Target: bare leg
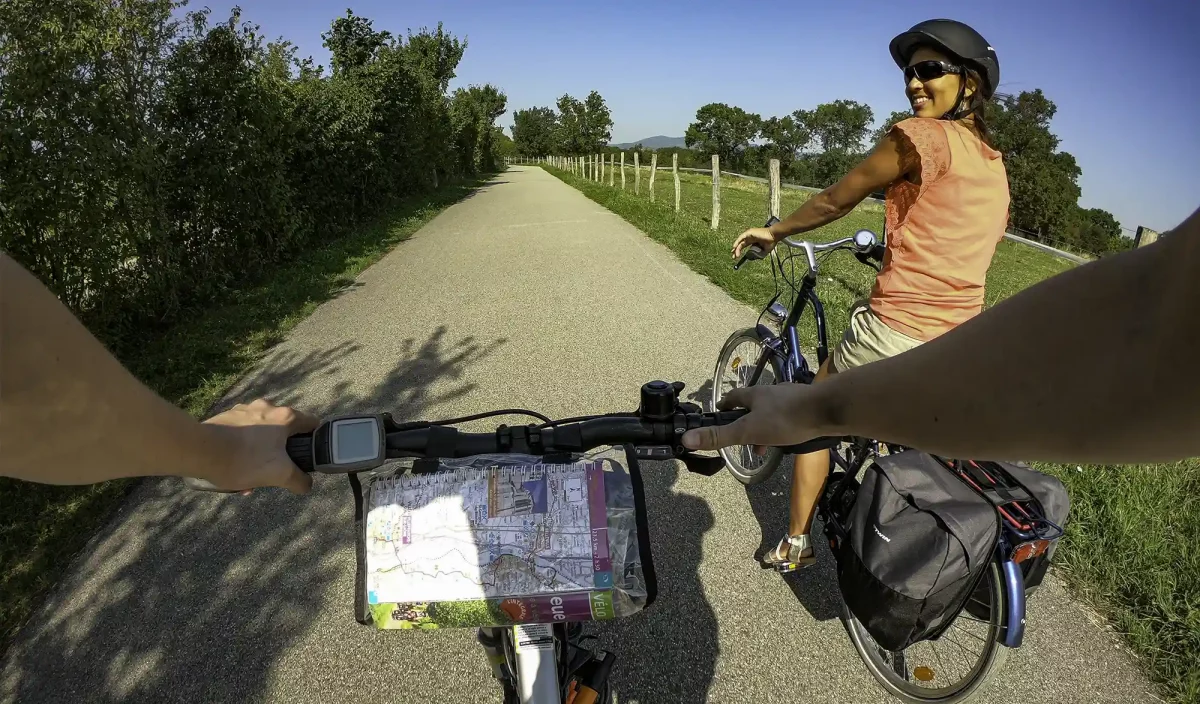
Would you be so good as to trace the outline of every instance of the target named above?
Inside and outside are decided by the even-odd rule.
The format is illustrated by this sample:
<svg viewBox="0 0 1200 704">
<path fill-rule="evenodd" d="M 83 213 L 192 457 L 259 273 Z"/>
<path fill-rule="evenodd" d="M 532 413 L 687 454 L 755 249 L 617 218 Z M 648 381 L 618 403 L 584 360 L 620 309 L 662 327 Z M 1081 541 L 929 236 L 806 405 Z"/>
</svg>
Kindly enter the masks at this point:
<svg viewBox="0 0 1200 704">
<path fill-rule="evenodd" d="M 795 456 L 790 498 L 789 536 L 805 535 L 810 532 L 820 494 L 828 475 L 829 459 L 829 450 L 821 450 L 816 452 Z M 815 375 L 813 383 L 819 383 L 837 371 L 828 358 Z"/>
</svg>

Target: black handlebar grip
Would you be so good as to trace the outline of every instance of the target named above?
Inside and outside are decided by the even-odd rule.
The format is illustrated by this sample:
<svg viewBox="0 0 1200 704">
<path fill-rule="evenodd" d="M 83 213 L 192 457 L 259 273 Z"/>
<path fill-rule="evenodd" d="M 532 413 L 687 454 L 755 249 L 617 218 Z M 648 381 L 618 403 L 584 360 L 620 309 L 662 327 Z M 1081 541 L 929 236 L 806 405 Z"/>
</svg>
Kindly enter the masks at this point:
<svg viewBox="0 0 1200 704">
<path fill-rule="evenodd" d="M 290 459 L 295 463 L 298 468 L 305 472 L 312 472 L 314 468 L 313 462 L 312 439 L 312 433 L 303 433 L 290 436 L 287 440 L 286 445 L 286 449 Z"/>
<path fill-rule="evenodd" d="M 742 256 L 734 266 L 734 270 L 738 270 L 748 259 L 753 259 L 758 260 L 764 258 L 767 252 L 757 245 L 752 245 L 745 250 Z"/>
</svg>

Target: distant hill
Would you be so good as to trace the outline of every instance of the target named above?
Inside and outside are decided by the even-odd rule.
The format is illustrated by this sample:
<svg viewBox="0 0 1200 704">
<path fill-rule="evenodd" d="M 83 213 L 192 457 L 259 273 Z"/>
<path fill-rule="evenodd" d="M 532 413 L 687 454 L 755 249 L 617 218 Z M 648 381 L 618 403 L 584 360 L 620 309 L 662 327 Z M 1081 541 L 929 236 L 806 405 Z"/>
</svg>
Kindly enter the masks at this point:
<svg viewBox="0 0 1200 704">
<path fill-rule="evenodd" d="M 684 137 L 670 137 L 662 135 L 658 135 L 633 142 L 615 144 L 609 145 L 622 149 L 627 149 L 635 146 L 640 143 L 644 147 L 648 149 L 658 149 L 676 147 L 685 147 L 686 143 Z"/>
</svg>

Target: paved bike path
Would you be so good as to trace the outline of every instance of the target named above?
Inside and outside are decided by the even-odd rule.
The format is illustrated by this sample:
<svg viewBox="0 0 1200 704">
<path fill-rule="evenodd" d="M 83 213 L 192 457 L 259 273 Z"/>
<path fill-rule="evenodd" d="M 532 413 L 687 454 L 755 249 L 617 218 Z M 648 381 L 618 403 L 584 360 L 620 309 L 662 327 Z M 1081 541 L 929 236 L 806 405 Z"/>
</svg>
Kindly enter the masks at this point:
<svg viewBox="0 0 1200 704">
<path fill-rule="evenodd" d="M 731 330 L 752 323 L 757 312 L 734 301 L 627 223 L 537 168 L 514 168 L 428 224 L 294 330 L 229 396 L 230 403 L 261 395 L 321 412 L 391 410 L 401 419 L 448 417 L 502 407 L 527 407 L 555 416 L 631 409 L 641 383 L 654 378 L 686 381 L 689 393 L 703 394 L 717 350 Z M 471 632 L 377 633 L 352 619 L 353 529 L 350 495 L 344 479 L 322 476 L 309 497 L 267 491 L 246 499 L 186 492 L 174 481 L 150 481 L 136 491 L 116 518 L 92 543 L 11 648 L 0 670 L 2 701 L 289 702 L 498 702 L 500 696 Z M 831 555 L 787 581 L 760 569 L 751 556 L 762 540 L 761 520 L 774 538 L 786 525 L 786 472 L 749 492 L 724 474 L 708 479 L 683 473 L 674 463 L 654 463 L 645 472 L 660 600 L 645 613 L 594 630 L 618 657 L 615 678 L 619 702 L 889 702 L 858 661 L 839 621 Z M 1152 701 L 1148 685 L 1115 639 L 1050 580 L 1030 604 L 1028 644 L 1014 655 L 981 700 L 1044 703 Z"/>
</svg>

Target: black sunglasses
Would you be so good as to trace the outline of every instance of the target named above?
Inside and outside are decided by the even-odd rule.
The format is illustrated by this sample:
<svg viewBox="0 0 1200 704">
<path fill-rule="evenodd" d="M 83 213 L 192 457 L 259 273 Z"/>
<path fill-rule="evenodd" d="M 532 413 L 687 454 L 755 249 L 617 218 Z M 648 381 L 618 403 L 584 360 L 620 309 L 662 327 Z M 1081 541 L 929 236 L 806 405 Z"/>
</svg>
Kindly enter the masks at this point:
<svg viewBox="0 0 1200 704">
<path fill-rule="evenodd" d="M 934 80 L 948 74 L 963 74 L 963 68 L 943 61 L 933 60 L 926 60 L 907 66 L 903 71 L 906 83 L 910 82 L 915 78 L 923 82 Z"/>
</svg>

